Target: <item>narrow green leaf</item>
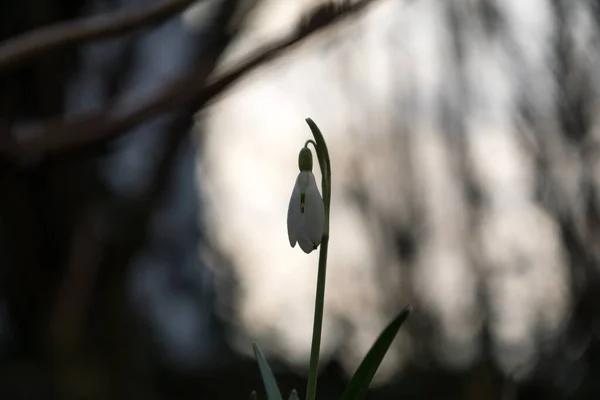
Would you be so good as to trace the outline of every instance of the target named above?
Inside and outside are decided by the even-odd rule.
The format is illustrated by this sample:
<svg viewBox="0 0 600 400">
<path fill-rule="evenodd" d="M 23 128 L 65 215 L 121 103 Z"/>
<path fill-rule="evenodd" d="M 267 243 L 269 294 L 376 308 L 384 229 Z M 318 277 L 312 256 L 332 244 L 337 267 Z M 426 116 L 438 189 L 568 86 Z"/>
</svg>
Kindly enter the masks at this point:
<svg viewBox="0 0 600 400">
<path fill-rule="evenodd" d="M 253 350 L 258 362 L 262 378 L 265 388 L 268 400 L 283 400 L 280 392 L 275 378 L 272 372 L 270 367 L 265 358 L 257 343 L 253 343 Z"/>
<path fill-rule="evenodd" d="M 252 391 L 250 395 L 250 400 L 257 400 L 257 395 L 256 391 Z"/>
<path fill-rule="evenodd" d="M 290 393 L 289 400 L 299 400 L 299 397 L 297 392 L 295 389 Z"/>
<path fill-rule="evenodd" d="M 398 314 L 382 332 L 369 351 L 352 377 L 348 387 L 342 396 L 342 400 L 361 400 L 365 397 L 371 382 L 377 370 L 395 337 L 400 328 L 412 310 L 412 306 L 408 305 Z"/>
</svg>

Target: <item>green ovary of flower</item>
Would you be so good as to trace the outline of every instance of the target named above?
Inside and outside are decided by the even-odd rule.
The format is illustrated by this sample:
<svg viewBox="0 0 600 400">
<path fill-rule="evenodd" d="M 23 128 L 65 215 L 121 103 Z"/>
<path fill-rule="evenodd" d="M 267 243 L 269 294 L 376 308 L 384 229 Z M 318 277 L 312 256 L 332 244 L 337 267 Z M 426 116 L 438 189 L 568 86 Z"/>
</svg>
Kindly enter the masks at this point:
<svg viewBox="0 0 600 400">
<path fill-rule="evenodd" d="M 298 158 L 298 164 L 300 171 L 312 171 L 313 165 L 313 160 L 312 153 L 309 148 L 305 147 L 304 147 L 300 150 Z"/>
</svg>

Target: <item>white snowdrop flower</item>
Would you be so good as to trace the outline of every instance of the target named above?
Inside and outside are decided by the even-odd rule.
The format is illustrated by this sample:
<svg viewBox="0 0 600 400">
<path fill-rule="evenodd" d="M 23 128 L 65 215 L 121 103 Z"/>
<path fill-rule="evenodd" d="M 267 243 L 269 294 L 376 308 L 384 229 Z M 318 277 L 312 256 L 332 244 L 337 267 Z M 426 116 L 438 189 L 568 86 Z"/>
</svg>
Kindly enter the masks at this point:
<svg viewBox="0 0 600 400">
<path fill-rule="evenodd" d="M 325 218 L 324 204 L 314 176 L 312 172 L 312 153 L 308 148 L 304 147 L 300 152 L 299 157 L 299 162 L 300 172 L 296 180 L 291 197 L 288 210 L 287 223 L 289 240 L 292 247 L 298 242 L 301 249 L 308 254 L 317 248 L 321 242 L 323 234 Z"/>
</svg>

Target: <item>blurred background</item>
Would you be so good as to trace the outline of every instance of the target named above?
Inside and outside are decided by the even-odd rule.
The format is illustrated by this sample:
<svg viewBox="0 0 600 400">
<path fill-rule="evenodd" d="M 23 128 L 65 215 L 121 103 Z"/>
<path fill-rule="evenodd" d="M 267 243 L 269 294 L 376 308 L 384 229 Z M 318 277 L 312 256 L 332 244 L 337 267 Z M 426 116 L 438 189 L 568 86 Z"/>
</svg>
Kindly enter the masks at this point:
<svg viewBox="0 0 600 400">
<path fill-rule="evenodd" d="M 288 202 L 296 176 L 298 151 L 311 134 L 303 119 L 310 116 L 323 131 L 331 153 L 333 184 L 330 247 L 319 388 L 320 398 L 339 398 L 353 371 L 385 325 L 407 302 L 415 307 L 378 372 L 369 399 L 600 399 L 600 47 L 600 2 L 591 0 L 376 0 L 367 2 L 320 0 L 5 0 L 0 5 L 0 399 L 245 399 L 254 388 L 265 399 L 251 343 L 258 342 L 272 364 L 285 397 L 295 387 L 304 395 L 311 337 L 318 252 L 307 255 L 288 244 L 286 221 Z M 29 32 L 60 25 L 28 36 Z"/>
</svg>

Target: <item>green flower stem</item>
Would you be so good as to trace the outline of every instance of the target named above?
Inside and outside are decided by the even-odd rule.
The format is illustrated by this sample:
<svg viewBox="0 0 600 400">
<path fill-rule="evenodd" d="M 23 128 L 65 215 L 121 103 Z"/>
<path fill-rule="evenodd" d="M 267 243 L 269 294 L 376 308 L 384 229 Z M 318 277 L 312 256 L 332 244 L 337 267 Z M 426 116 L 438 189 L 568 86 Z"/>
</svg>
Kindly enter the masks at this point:
<svg viewBox="0 0 600 400">
<path fill-rule="evenodd" d="M 309 369 L 309 373 L 306 396 L 306 400 L 315 400 L 318 374 L 319 357 L 321 340 L 324 306 L 327 254 L 329 235 L 324 234 L 322 239 L 319 260 L 317 283 L 313 329 L 313 333 L 311 351 Z"/>
<path fill-rule="evenodd" d="M 310 142 L 315 146 L 322 175 L 322 186 L 325 215 L 324 231 L 320 247 L 316 293 L 312 343 L 311 349 L 308 381 L 306 393 L 306 400 L 315 400 L 318 374 L 319 359 L 323 318 L 324 308 L 328 245 L 329 239 L 330 202 L 331 198 L 331 174 L 329 153 L 323 136 L 316 124 L 308 117 L 306 121 L 310 128 L 315 138 L 315 142 L 309 141 L 306 144 Z"/>
</svg>

